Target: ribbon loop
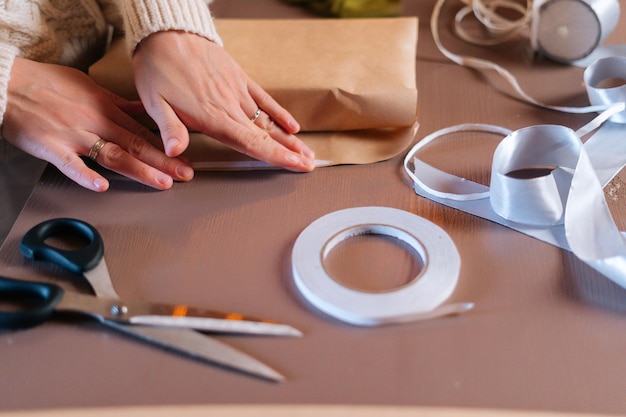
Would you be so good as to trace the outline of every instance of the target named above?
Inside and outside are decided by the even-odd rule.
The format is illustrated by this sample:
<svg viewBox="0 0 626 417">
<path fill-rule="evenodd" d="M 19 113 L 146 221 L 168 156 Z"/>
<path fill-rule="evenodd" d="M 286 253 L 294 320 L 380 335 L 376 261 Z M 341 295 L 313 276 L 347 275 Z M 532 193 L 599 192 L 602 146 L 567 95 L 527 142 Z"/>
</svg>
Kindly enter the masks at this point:
<svg viewBox="0 0 626 417">
<path fill-rule="evenodd" d="M 562 223 L 565 205 L 573 171 L 575 167 L 581 144 L 579 139 L 571 129 L 562 126 L 550 125 L 541 125 L 518 130 L 506 137 L 499 145 L 494 154 L 490 187 L 491 191 L 491 206 L 496 213 L 506 219 L 519 223 L 534 225 L 549 225 Z"/>
<path fill-rule="evenodd" d="M 584 80 L 591 105 L 608 106 L 626 102 L 626 57 L 610 57 L 597 60 L 584 71 Z M 618 123 L 626 123 L 626 109 L 611 116 L 610 121 Z M 610 85 L 603 86 L 603 82 Z M 611 85 L 616 83 L 618 85 Z"/>
</svg>

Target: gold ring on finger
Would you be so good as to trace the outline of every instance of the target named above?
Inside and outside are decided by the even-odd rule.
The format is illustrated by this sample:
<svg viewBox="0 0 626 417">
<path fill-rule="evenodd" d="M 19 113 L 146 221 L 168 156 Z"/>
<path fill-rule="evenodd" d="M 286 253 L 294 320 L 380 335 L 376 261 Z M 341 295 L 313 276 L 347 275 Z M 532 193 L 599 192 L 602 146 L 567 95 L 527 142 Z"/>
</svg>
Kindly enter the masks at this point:
<svg viewBox="0 0 626 417">
<path fill-rule="evenodd" d="M 99 154 L 102 149 L 108 142 L 102 139 L 98 139 L 90 149 L 88 155 L 88 157 L 94 161 L 96 161 Z"/>
</svg>

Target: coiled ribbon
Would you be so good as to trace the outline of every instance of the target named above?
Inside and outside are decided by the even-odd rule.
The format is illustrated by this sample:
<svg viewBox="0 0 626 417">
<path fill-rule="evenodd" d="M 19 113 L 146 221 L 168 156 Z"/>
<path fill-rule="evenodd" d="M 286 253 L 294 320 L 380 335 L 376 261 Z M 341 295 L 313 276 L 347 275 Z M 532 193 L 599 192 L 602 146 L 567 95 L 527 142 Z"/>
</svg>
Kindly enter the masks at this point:
<svg viewBox="0 0 626 417">
<path fill-rule="evenodd" d="M 616 56 L 626 57 L 626 45 L 619 45 L 599 47 L 601 43 L 615 27 L 619 14 L 619 5 L 617 0 L 538 0 L 534 2 L 529 0 L 523 5 L 512 0 L 460 0 L 467 5 L 456 13 L 454 27 L 456 34 L 466 42 L 485 46 L 498 44 L 517 36 L 532 23 L 531 44 L 535 49 L 553 59 L 585 68 L 600 59 Z M 439 34 L 439 16 L 446 0 L 437 0 L 432 13 L 430 23 L 433 39 L 440 52 L 449 59 L 459 65 L 480 70 L 493 70 L 502 77 L 522 100 L 539 107 L 567 113 L 582 114 L 603 111 L 609 107 L 603 106 L 572 107 L 551 105 L 540 102 L 525 92 L 512 73 L 503 67 L 488 60 L 451 53 L 442 43 Z M 471 13 L 490 33 L 490 38 L 478 38 L 470 35 L 463 29 L 462 22 Z M 517 13 L 522 17 L 511 20 L 496 12 L 500 9 L 508 9 Z M 580 52 L 581 44 L 587 42 L 588 37 L 592 39 L 591 43 L 583 47 L 584 52 Z M 586 10 L 585 16 L 583 19 L 579 9 Z M 593 27 L 589 27 L 589 22 L 594 22 Z M 559 13 L 558 19 L 554 14 Z"/>
<path fill-rule="evenodd" d="M 609 88 L 597 88 L 598 83 L 608 78 L 626 79 L 626 58 L 603 58 L 587 68 L 584 74 L 588 97 L 592 105 L 606 109 L 592 121 L 575 132 L 568 127 L 556 125 L 537 125 L 513 131 L 495 125 L 467 124 L 446 128 L 427 136 L 411 149 L 404 161 L 405 172 L 412 179 L 415 192 L 424 197 L 498 223 L 574 253 L 577 257 L 622 287 L 626 288 L 626 241 L 613 220 L 602 189 L 626 164 L 626 109 L 626 85 Z M 495 150 L 492 162 L 490 187 L 442 171 L 419 159 L 418 152 L 439 137 L 460 131 L 476 131 L 505 136 Z M 524 178 L 514 175 L 519 171 L 541 169 L 546 175 Z M 583 145 L 582 138 L 591 134 L 593 134 Z"/>
<path fill-rule="evenodd" d="M 617 25 L 619 19 L 620 9 L 618 0 L 527 0 L 523 2 L 512 0 L 459 0 L 466 5 L 455 14 L 454 27 L 455 33 L 466 42 L 483 46 L 500 44 L 517 36 L 530 27 L 530 44 L 534 50 L 553 60 L 586 67 L 590 62 L 609 56 L 626 56 L 626 46 L 602 46 L 603 41 L 610 35 Z M 486 37 L 473 36 L 463 28 L 463 21 L 472 14 L 490 35 Z M 437 19 L 444 1 L 440 1 L 436 6 L 432 18 Z M 516 19 L 503 15 L 500 11 L 508 11 L 507 15 L 518 15 Z"/>
</svg>

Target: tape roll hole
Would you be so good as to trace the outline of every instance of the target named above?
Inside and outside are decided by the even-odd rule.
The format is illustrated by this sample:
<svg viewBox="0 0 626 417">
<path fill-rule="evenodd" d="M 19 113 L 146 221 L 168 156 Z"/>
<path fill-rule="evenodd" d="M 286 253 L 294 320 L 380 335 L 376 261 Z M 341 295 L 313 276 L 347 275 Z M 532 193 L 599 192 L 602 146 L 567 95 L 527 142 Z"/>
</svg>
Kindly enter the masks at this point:
<svg viewBox="0 0 626 417">
<path fill-rule="evenodd" d="M 367 293 L 382 293 L 397 290 L 417 281 L 427 266 L 427 255 L 423 246 L 416 238 L 405 231 L 386 225 L 359 225 L 342 230 L 327 241 L 322 252 L 322 264 L 328 275 L 339 284 L 350 289 Z"/>
</svg>

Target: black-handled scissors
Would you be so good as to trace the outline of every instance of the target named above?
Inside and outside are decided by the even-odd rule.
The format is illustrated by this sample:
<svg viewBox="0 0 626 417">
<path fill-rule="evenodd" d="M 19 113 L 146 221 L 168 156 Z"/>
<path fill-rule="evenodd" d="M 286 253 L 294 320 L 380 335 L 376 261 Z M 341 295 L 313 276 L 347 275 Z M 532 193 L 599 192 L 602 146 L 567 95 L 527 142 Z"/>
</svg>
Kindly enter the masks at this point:
<svg viewBox="0 0 626 417">
<path fill-rule="evenodd" d="M 80 220 L 68 218 L 59 218 L 40 223 L 29 230 L 24 236 L 20 244 L 20 250 L 26 257 L 36 260 L 47 260 L 77 274 L 94 269 L 104 257 L 104 245 L 101 235 L 92 225 Z M 80 240 L 86 240 L 80 248 L 67 250 L 52 246 L 45 241 L 54 237 L 61 237 L 65 238 L 76 237 Z"/>
<path fill-rule="evenodd" d="M 11 329 L 16 329 L 30 327 L 41 323 L 49 319 L 53 314 L 58 303 L 62 300 L 65 291 L 60 287 L 56 285 L 43 283 L 23 281 L 0 277 L 0 292 L 5 300 L 18 301 L 18 310 L 4 311 L 0 311 L 0 328 Z M 24 302 L 24 306 L 21 305 L 20 301 Z"/>
<path fill-rule="evenodd" d="M 155 344 L 166 347 L 202 360 L 206 360 L 274 380 L 281 380 L 282 376 L 260 362 L 209 337 L 190 330 L 195 329 L 220 332 L 249 333 L 267 335 L 300 336 L 300 332 L 291 326 L 262 319 L 256 319 L 235 313 L 226 313 L 180 305 L 122 301 L 114 289 L 104 261 L 104 243 L 98 231 L 88 223 L 77 219 L 61 218 L 46 221 L 35 226 L 25 234 L 20 246 L 22 253 L 29 258 L 53 262 L 75 273 L 80 273 L 91 285 L 97 297 L 65 291 L 57 285 L 0 278 L 0 295 L 9 296 L 17 300 L 29 297 L 38 298 L 37 302 L 18 311 L 0 313 L 0 326 L 9 328 L 29 326 L 49 319 L 54 311 L 72 311 L 88 315 L 111 327 Z M 84 241 L 78 249 L 60 249 L 48 243 L 51 238 L 63 239 L 68 237 L 77 237 Z"/>
</svg>

